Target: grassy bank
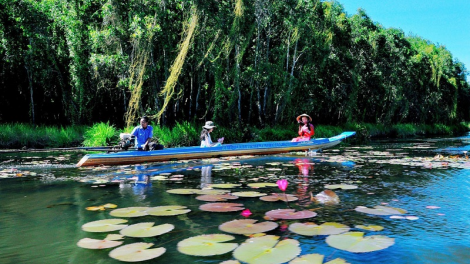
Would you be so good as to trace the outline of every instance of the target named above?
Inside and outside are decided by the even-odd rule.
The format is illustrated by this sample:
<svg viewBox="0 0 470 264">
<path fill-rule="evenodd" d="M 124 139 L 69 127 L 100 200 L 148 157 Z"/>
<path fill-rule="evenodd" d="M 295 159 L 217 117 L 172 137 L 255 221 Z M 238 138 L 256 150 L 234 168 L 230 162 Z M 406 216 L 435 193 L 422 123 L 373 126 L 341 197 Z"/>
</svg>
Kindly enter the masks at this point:
<svg viewBox="0 0 470 264">
<path fill-rule="evenodd" d="M 119 133 L 125 132 L 129 133 L 133 128 L 119 129 L 108 123 L 99 123 L 92 126 L 73 126 L 65 127 L 43 126 L 34 126 L 27 124 L 0 124 L 0 148 L 42 148 L 116 145 L 119 141 Z M 461 135 L 470 130 L 470 123 L 465 123 L 451 126 L 439 124 L 430 125 L 400 124 L 386 126 L 380 124 L 352 123 L 341 126 L 316 125 L 315 130 L 315 137 L 319 138 L 337 135 L 344 131 L 357 131 L 356 140 L 363 141 L 373 138 L 385 137 L 396 138 L 407 138 L 421 136 L 430 136 L 447 135 L 454 136 Z M 260 128 L 246 127 L 239 129 L 235 127 L 217 127 L 213 133 L 213 138 L 225 137 L 225 143 L 286 140 L 296 136 L 297 124 L 292 125 Z M 173 127 L 161 127 L 154 125 L 154 136 L 166 147 L 188 146 L 199 145 L 199 136 L 201 125 L 182 121 Z"/>
<path fill-rule="evenodd" d="M 65 147 L 80 146 L 82 143 L 84 138 L 83 136 L 86 130 L 90 128 L 86 126 L 71 126 L 65 127 L 43 126 L 36 126 L 28 124 L 0 124 L 0 148 L 21 148 L 25 147 L 30 148 L 54 148 Z"/>
</svg>

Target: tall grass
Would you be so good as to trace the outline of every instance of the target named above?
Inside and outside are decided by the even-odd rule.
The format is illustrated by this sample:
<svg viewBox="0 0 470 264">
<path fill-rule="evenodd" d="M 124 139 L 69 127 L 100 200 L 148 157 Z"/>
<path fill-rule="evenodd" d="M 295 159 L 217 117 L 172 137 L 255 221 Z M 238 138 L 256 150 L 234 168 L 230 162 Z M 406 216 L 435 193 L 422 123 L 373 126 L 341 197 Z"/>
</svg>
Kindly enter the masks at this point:
<svg viewBox="0 0 470 264">
<path fill-rule="evenodd" d="M 28 124 L 22 124 L 17 123 L 13 124 L 0 124 L 0 148 L 20 148 L 24 147 L 31 148 L 52 148 L 63 147 L 78 146 L 83 140 L 83 134 L 86 129 L 85 126 L 56 127 L 52 126 L 36 126 Z"/>
<path fill-rule="evenodd" d="M 117 129 L 112 125 L 110 125 L 108 120 L 107 124 L 103 122 L 95 124 L 91 127 L 86 130 L 84 135 L 85 139 L 83 142 L 83 145 L 88 147 L 99 146 L 107 146 L 112 144 L 116 144 L 119 140 L 117 136 Z"/>
<path fill-rule="evenodd" d="M 53 126 L 35 126 L 27 124 L 0 124 L 0 148 L 20 148 L 24 147 L 35 148 L 72 147 L 81 145 L 88 146 L 101 146 L 118 144 L 119 139 L 118 132 L 131 133 L 132 127 L 119 130 L 108 123 L 97 123 L 90 127 L 84 126 L 57 127 Z M 450 126 L 441 124 L 426 125 L 422 124 L 399 124 L 387 126 L 381 124 L 359 123 L 349 123 L 342 126 L 315 125 L 315 138 L 325 138 L 337 135 L 344 131 L 356 131 L 356 140 L 366 140 L 371 138 L 382 137 L 405 138 L 420 136 L 451 135 L 458 135 L 470 130 L 470 123 L 464 123 Z M 211 135 L 214 140 L 221 137 L 225 138 L 224 143 L 232 143 L 289 140 L 297 136 L 297 124 L 261 128 L 249 127 L 238 128 L 234 127 L 216 127 Z M 172 127 L 161 127 L 154 124 L 154 138 L 166 147 L 195 146 L 200 145 L 200 133 L 203 125 L 183 121 Z"/>
</svg>

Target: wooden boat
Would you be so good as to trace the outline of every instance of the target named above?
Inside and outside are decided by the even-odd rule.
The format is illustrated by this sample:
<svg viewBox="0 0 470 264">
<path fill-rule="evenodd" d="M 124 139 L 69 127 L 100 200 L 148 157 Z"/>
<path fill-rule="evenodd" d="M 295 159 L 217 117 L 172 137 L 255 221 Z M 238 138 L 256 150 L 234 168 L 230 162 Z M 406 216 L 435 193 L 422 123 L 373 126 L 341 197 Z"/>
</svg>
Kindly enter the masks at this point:
<svg viewBox="0 0 470 264">
<path fill-rule="evenodd" d="M 217 147 L 206 148 L 196 147 L 190 147 L 170 148 L 162 150 L 150 151 L 130 151 L 114 153 L 96 154 L 89 154 L 84 156 L 76 166 L 116 165 L 137 164 L 147 162 L 155 162 L 186 159 L 215 158 L 226 156 L 255 155 L 277 154 L 295 151 L 310 150 L 315 150 L 327 148 L 337 145 L 345 138 L 355 135 L 355 132 L 343 132 L 342 134 L 329 138 L 319 138 L 301 142 L 281 141 L 247 143 L 227 144 Z"/>
</svg>

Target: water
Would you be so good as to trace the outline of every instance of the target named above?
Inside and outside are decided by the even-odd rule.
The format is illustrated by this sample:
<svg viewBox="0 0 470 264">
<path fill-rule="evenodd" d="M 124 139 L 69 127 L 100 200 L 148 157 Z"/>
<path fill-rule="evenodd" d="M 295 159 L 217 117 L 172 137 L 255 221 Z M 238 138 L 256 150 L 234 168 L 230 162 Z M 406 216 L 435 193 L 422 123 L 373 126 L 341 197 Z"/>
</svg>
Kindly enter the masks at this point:
<svg viewBox="0 0 470 264">
<path fill-rule="evenodd" d="M 385 229 L 379 232 L 363 231 L 368 235 L 379 234 L 394 238 L 396 244 L 384 250 L 368 253 L 349 253 L 326 245 L 325 236 L 307 237 L 277 229 L 268 233 L 299 240 L 303 254 L 316 253 L 325 255 L 325 261 L 342 258 L 351 263 L 467 263 L 470 258 L 470 163 L 463 156 L 447 159 L 449 154 L 443 153 L 444 159 L 432 159 L 438 153 L 434 150 L 462 145 L 463 139 L 392 141 L 382 141 L 360 146 L 341 146 L 311 157 L 287 155 L 277 156 L 248 157 L 226 160 L 215 160 L 163 163 L 149 165 L 82 169 L 73 167 L 83 153 L 4 154 L 0 159 L 0 175 L 10 175 L 0 181 L 0 263 L 121 263 L 108 257 L 109 250 L 92 250 L 79 248 L 76 243 L 84 237 L 103 239 L 107 233 L 90 233 L 80 230 L 83 224 L 96 220 L 112 218 L 108 211 L 87 211 L 85 207 L 110 203 L 118 204 L 119 208 L 136 206 L 184 205 L 193 210 L 188 214 L 170 217 L 147 216 L 129 219 L 129 224 L 143 222 L 170 223 L 176 226 L 172 232 L 157 237 L 140 239 L 125 238 L 125 244 L 136 242 L 150 242 L 168 249 L 161 257 L 141 263 L 218 263 L 232 258 L 231 253 L 209 257 L 193 257 L 179 253 L 176 249 L 177 243 L 186 238 L 202 234 L 220 233 L 218 226 L 227 221 L 243 218 L 239 212 L 227 213 L 204 212 L 198 209 L 204 202 L 195 199 L 195 195 L 168 194 L 166 190 L 180 188 L 197 188 L 212 183 L 274 182 L 281 176 L 289 180 L 288 193 L 296 194 L 300 199 L 290 205 L 297 209 L 316 209 L 318 216 L 310 220 L 316 223 L 337 222 L 353 227 L 362 224 L 382 225 Z M 340 205 L 327 206 L 310 202 L 310 192 L 316 194 L 324 190 L 324 184 L 352 183 L 359 188 L 354 190 L 335 190 L 341 201 Z M 415 221 L 363 214 L 353 210 L 357 206 L 371 207 L 383 204 L 408 210 L 406 215 L 420 217 Z M 97 179 L 116 180 L 137 177 L 140 181 L 166 172 L 185 175 L 182 181 L 152 181 L 146 185 L 129 179 L 120 184 L 95 185 L 76 181 L 82 179 L 92 181 Z M 228 202 L 242 203 L 254 213 L 250 218 L 262 221 L 265 211 L 280 208 L 287 208 L 284 202 L 267 203 L 255 198 L 241 198 Z M 262 188 L 254 191 L 267 192 L 280 192 L 275 188 Z M 307 220 L 280 221 L 282 226 Z M 247 237 L 235 234 L 237 244 L 243 242 Z M 249 190 L 245 186 L 232 191 Z M 439 209 L 427 209 L 426 206 L 437 206 Z M 28 172 L 36 175 L 27 177 Z"/>
</svg>

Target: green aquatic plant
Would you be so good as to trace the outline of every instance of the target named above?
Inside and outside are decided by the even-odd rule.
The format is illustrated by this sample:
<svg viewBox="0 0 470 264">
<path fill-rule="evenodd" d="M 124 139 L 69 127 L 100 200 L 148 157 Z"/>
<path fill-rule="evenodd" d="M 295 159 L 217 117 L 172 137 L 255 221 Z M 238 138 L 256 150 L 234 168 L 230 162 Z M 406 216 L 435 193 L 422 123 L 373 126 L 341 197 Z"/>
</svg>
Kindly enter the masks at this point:
<svg viewBox="0 0 470 264">
<path fill-rule="evenodd" d="M 177 244 L 177 250 L 182 253 L 187 255 L 200 256 L 208 256 L 219 255 L 227 253 L 237 248 L 238 244 L 236 243 L 222 243 L 236 239 L 233 236 L 224 234 L 209 234 L 205 235 L 201 235 L 193 237 L 188 238 L 181 241 Z"/>
<path fill-rule="evenodd" d="M 380 250 L 387 248 L 391 246 L 395 243 L 394 238 L 390 238 L 386 236 L 380 235 L 376 235 L 365 237 L 363 232 L 348 232 L 341 234 L 335 235 L 331 235 L 326 239 L 326 243 L 331 246 L 335 248 L 351 252 L 358 253 L 370 252 Z"/>
<path fill-rule="evenodd" d="M 85 131 L 83 145 L 88 147 L 97 146 L 107 146 L 113 143 L 117 143 L 118 138 L 117 137 L 117 132 L 116 128 L 112 125 L 110 125 L 108 120 L 107 124 L 103 122 L 95 124 L 91 127 Z"/>
</svg>

